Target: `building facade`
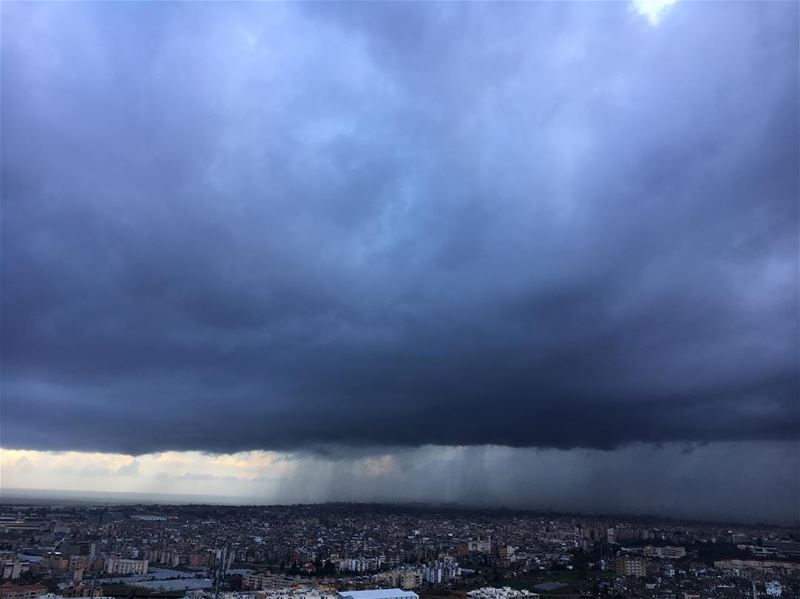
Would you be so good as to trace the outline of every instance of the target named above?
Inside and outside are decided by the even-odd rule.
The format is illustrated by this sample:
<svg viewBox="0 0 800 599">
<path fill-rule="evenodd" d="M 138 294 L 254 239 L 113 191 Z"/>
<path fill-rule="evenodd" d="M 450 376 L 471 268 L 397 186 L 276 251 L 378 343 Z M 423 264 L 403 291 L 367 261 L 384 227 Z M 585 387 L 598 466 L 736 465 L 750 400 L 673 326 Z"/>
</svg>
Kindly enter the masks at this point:
<svg viewBox="0 0 800 599">
<path fill-rule="evenodd" d="M 0 586 L 0 599 L 36 599 L 41 595 L 47 593 L 47 587 L 40 584 L 26 585 L 15 585 L 11 583 L 5 583 Z"/>
<path fill-rule="evenodd" d="M 148 567 L 148 560 L 144 560 L 117 558 L 109 558 L 106 562 L 106 572 L 113 575 L 142 575 L 147 573 Z"/>
<path fill-rule="evenodd" d="M 419 599 L 419 596 L 414 591 L 405 591 L 398 588 L 391 588 L 389 589 L 378 589 L 358 591 L 344 591 L 338 593 L 339 599 Z"/>
<path fill-rule="evenodd" d="M 646 565 L 645 560 L 639 557 L 635 557 L 623 556 L 616 559 L 614 563 L 614 570 L 616 574 L 623 576 L 627 576 L 642 577 L 646 576 Z"/>
</svg>

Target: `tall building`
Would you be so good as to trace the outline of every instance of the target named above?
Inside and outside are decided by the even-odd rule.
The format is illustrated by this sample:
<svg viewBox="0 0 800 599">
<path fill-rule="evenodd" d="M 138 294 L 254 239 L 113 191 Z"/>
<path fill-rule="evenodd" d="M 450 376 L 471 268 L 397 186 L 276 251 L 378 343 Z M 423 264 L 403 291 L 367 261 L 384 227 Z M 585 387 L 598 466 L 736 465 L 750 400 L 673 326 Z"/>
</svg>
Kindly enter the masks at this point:
<svg viewBox="0 0 800 599">
<path fill-rule="evenodd" d="M 410 570 L 402 570 L 399 574 L 399 587 L 405 590 L 421 587 L 422 582 L 422 575 L 418 571 Z"/>
<path fill-rule="evenodd" d="M 646 576 L 646 564 L 644 559 L 639 557 L 622 556 L 617 558 L 614 563 L 614 570 L 616 574 L 623 576 L 627 576 L 642 577 Z"/>
<path fill-rule="evenodd" d="M 65 543 L 62 547 L 61 552 L 65 557 L 80 556 L 87 556 L 94 560 L 96 550 L 95 543 L 87 541 L 82 541 L 76 542 Z"/>
</svg>

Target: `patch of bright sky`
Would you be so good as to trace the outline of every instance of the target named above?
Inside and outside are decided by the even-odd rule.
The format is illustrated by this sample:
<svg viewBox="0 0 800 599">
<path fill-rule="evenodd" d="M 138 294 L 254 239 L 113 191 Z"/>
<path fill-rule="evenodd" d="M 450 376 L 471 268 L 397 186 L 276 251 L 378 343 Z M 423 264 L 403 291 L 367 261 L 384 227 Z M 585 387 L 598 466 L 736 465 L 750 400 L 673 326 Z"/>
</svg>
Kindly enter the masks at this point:
<svg viewBox="0 0 800 599">
<path fill-rule="evenodd" d="M 133 456 L 121 454 L 82 452 L 55 452 L 28 450 L 0 449 L 0 484 L 5 488 L 82 490 L 91 491 L 187 493 L 229 495 L 239 496 L 258 492 L 264 486 L 285 475 L 292 467 L 287 457 L 279 453 L 260 451 L 215 455 L 198 452 L 166 452 Z"/>
<path fill-rule="evenodd" d="M 633 0 L 633 9 L 639 14 L 645 17 L 651 25 L 656 26 L 660 23 L 667 9 L 678 0 Z"/>
</svg>

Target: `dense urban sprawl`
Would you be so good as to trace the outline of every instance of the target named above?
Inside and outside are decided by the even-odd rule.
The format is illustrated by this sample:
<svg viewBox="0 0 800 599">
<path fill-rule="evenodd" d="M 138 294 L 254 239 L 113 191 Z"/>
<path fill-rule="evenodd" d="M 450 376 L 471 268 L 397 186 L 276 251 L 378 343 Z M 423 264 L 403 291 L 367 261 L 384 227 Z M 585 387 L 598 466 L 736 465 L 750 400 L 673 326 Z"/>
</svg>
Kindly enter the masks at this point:
<svg viewBox="0 0 800 599">
<path fill-rule="evenodd" d="M 447 599 L 526 599 L 538 597 L 648 597 L 666 599 L 800 597 L 800 537 L 796 529 L 756 525 L 723 525 L 636 518 L 575 516 L 501 510 L 481 510 L 450 507 L 349 504 L 270 506 L 149 505 L 43 505 L 5 504 L 0 511 L 0 560 L 2 567 L 0 599 L 56 599 L 60 597 L 118 597 L 144 599 L 414 599 L 419 596 Z"/>
</svg>

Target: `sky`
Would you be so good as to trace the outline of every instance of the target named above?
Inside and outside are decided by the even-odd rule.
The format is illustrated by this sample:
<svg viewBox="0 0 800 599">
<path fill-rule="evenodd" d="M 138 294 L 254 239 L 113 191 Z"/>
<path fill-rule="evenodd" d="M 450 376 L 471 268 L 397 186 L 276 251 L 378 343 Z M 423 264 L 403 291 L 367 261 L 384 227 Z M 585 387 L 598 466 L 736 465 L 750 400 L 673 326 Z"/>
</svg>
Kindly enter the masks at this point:
<svg viewBox="0 0 800 599">
<path fill-rule="evenodd" d="M 800 522 L 799 116 L 799 6 L 792 2 L 326 3 L 126 3 L 2 3 L 0 68 L 2 132 L 0 488 L 207 494 L 251 501 L 399 500 Z"/>
</svg>

